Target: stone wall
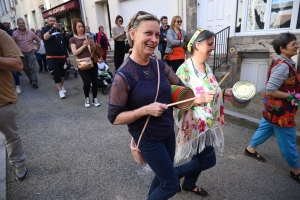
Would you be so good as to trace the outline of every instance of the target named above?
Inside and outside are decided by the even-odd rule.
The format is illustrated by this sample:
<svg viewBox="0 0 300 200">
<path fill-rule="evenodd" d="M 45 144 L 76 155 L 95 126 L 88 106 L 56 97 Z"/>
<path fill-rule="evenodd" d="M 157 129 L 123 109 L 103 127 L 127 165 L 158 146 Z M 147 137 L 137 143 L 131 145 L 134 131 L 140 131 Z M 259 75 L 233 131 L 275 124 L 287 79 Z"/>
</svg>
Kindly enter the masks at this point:
<svg viewBox="0 0 300 200">
<path fill-rule="evenodd" d="M 272 40 L 278 35 L 259 35 L 257 36 L 234 36 L 229 39 L 229 44 L 228 63 L 230 66 L 229 70 L 231 74 L 230 83 L 227 84 L 231 86 L 240 79 L 242 62 L 243 58 L 267 58 L 269 66 L 271 64 L 272 60 L 276 54 L 272 46 Z M 298 56 L 297 69 L 300 73 L 300 56 Z M 300 38 L 300 34 L 296 34 L 298 42 Z"/>
</svg>

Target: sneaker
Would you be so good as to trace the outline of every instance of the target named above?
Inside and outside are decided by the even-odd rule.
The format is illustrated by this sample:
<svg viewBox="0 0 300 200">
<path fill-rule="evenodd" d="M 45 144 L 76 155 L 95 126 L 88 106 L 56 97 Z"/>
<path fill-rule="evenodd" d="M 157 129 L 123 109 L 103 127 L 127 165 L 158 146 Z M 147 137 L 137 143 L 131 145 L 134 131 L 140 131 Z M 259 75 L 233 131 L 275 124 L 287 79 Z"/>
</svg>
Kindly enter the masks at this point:
<svg viewBox="0 0 300 200">
<path fill-rule="evenodd" d="M 22 165 L 18 167 L 14 167 L 15 175 L 16 180 L 21 181 L 23 181 L 25 178 L 28 172 L 25 164 Z"/>
<path fill-rule="evenodd" d="M 90 101 L 88 97 L 85 99 L 85 107 L 88 108 L 90 107 Z"/>
<path fill-rule="evenodd" d="M 97 100 L 97 98 L 94 98 L 93 102 L 91 103 L 93 104 L 97 107 L 101 105 Z"/>
<path fill-rule="evenodd" d="M 105 80 L 103 80 L 104 85 L 108 85 L 107 81 Z"/>
<path fill-rule="evenodd" d="M 64 99 L 65 97 L 65 93 L 61 90 L 60 92 L 59 90 L 59 95 L 61 99 Z"/>
<path fill-rule="evenodd" d="M 66 89 L 62 86 L 62 91 L 65 93 L 67 93 Z"/>
<path fill-rule="evenodd" d="M 38 85 L 36 84 L 32 84 L 32 87 L 35 89 L 39 88 L 38 87 Z"/>
<path fill-rule="evenodd" d="M 19 85 L 17 85 L 16 88 L 16 92 L 17 94 L 21 94 L 21 89 Z"/>
</svg>

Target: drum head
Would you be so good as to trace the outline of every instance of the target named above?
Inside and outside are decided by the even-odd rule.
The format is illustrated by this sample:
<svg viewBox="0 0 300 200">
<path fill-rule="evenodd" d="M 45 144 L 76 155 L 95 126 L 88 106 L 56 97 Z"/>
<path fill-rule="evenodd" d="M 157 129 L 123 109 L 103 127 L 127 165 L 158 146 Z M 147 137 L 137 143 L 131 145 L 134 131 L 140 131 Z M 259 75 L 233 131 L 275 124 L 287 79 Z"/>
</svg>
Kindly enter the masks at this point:
<svg viewBox="0 0 300 200">
<path fill-rule="evenodd" d="M 237 81 L 239 82 L 235 83 L 232 89 L 232 92 L 235 97 L 239 100 L 247 100 L 251 99 L 255 95 L 256 91 L 255 85 L 248 81 Z"/>
</svg>

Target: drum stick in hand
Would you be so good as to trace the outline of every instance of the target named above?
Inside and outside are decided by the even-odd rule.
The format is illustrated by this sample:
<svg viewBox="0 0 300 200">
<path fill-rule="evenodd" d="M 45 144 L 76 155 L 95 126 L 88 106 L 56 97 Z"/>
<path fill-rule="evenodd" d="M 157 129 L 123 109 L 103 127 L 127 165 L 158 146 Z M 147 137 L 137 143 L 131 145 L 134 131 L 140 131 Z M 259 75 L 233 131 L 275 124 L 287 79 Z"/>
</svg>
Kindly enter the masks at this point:
<svg viewBox="0 0 300 200">
<path fill-rule="evenodd" d="M 167 104 L 168 107 L 183 103 L 190 101 L 192 101 L 198 98 L 199 97 L 194 97 L 180 101 L 169 104 Z"/>
<path fill-rule="evenodd" d="M 219 83 L 213 90 L 213 92 L 217 92 L 216 91 L 218 88 L 230 74 L 229 72 L 228 72 Z"/>
</svg>

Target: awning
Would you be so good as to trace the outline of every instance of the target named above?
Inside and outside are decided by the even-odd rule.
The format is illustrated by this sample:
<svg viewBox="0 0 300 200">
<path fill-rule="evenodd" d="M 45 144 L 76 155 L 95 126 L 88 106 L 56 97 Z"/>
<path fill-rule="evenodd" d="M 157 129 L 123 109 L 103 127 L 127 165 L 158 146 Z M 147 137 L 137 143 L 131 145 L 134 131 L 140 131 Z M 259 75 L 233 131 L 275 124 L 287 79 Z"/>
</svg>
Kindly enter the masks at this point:
<svg viewBox="0 0 300 200">
<path fill-rule="evenodd" d="M 59 5 L 55 7 L 45 11 L 41 14 L 43 14 L 43 18 L 47 18 L 50 15 L 55 15 L 59 13 L 61 13 L 74 8 L 79 9 L 80 9 L 79 1 L 77 0 L 74 0 L 67 2 Z"/>
</svg>

